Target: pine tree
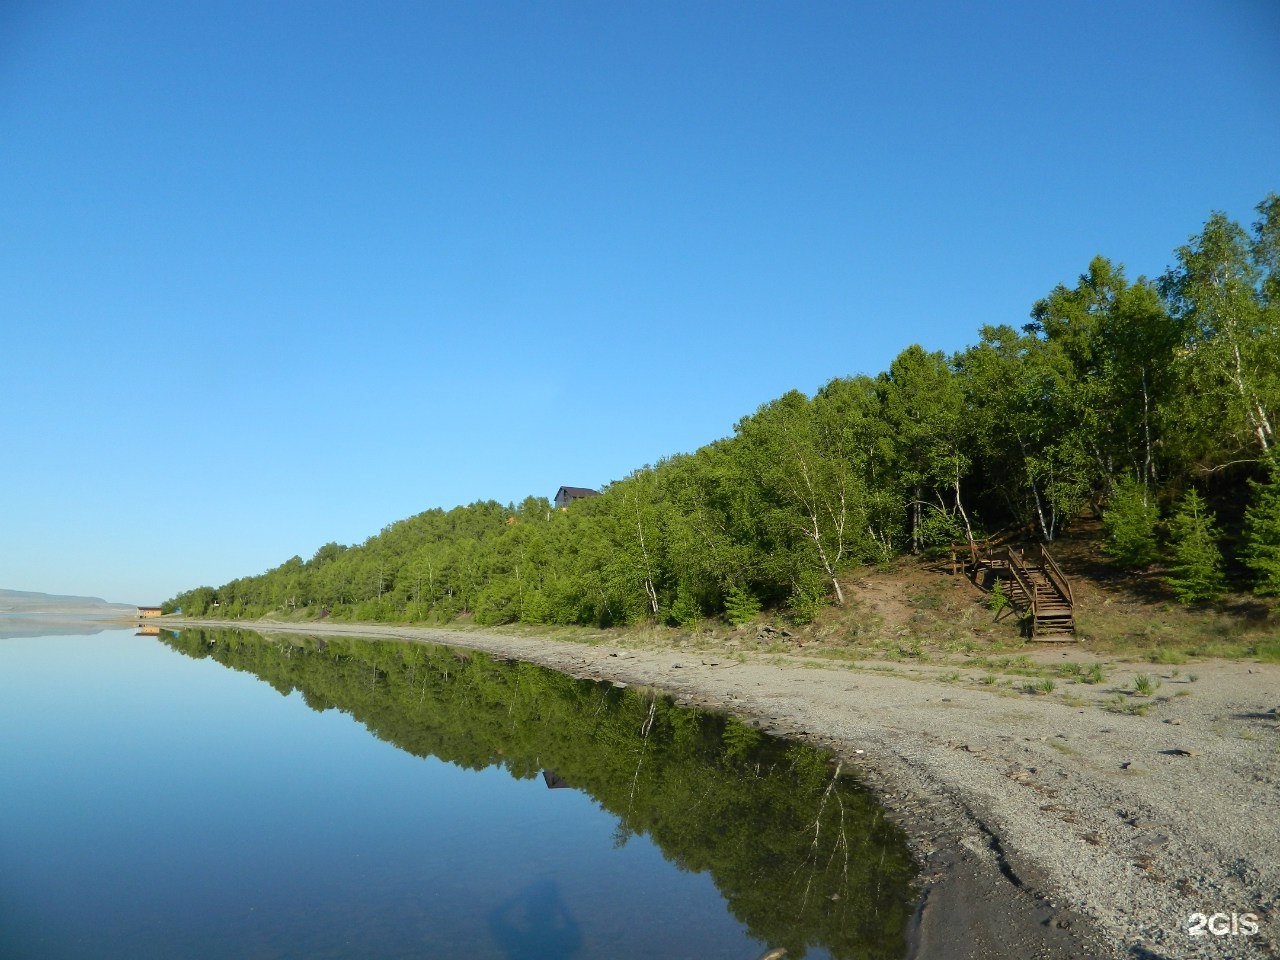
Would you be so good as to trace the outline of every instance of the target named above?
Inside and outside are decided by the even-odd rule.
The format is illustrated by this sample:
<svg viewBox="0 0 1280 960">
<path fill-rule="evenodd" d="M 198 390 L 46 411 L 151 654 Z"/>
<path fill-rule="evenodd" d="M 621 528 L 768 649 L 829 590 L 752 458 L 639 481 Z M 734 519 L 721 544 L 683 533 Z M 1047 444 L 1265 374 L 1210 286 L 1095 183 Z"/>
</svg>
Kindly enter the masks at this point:
<svg viewBox="0 0 1280 960">
<path fill-rule="evenodd" d="M 736 626 L 750 622 L 760 611 L 762 606 L 759 600 L 748 590 L 734 585 L 728 592 L 725 598 L 725 605 L 726 617 L 730 623 Z"/>
<path fill-rule="evenodd" d="M 1169 577 L 1165 581 L 1180 602 L 1186 605 L 1209 602 L 1221 598 L 1226 590 L 1221 550 L 1218 546 L 1219 531 L 1215 528 L 1215 518 L 1196 491 L 1191 488 L 1180 501 L 1176 512 L 1169 522 L 1170 540 L 1173 556 Z"/>
<path fill-rule="evenodd" d="M 1243 561 L 1256 576 L 1253 592 L 1258 595 L 1280 595 L 1280 465 L 1272 464 L 1268 481 L 1264 483 L 1251 482 L 1254 494 L 1254 501 L 1245 514 Z"/>
<path fill-rule="evenodd" d="M 1121 566 L 1132 569 L 1145 568 L 1157 558 L 1156 528 L 1159 516 L 1158 510 L 1145 487 L 1130 474 L 1126 474 L 1117 484 L 1103 519 L 1103 525 L 1107 535 L 1105 549 Z"/>
</svg>

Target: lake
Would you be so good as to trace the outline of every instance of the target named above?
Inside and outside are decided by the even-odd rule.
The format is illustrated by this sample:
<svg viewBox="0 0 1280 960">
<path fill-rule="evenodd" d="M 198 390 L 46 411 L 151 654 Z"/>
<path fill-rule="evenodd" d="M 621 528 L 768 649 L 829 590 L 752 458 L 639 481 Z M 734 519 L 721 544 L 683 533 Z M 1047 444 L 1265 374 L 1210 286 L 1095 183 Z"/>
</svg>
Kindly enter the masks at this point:
<svg viewBox="0 0 1280 960">
<path fill-rule="evenodd" d="M 786 947 L 791 958 L 901 958 L 914 899 L 909 883 L 915 869 L 903 838 L 871 796 L 830 757 L 810 747 L 769 738 L 748 725 L 712 713 L 682 709 L 654 692 L 577 680 L 538 667 L 437 646 L 362 639 L 260 636 L 247 631 L 190 630 L 153 637 L 126 632 L 0 638 L 0 955 L 11 960 L 143 958 L 632 958 L 753 960 L 770 947 Z"/>
</svg>

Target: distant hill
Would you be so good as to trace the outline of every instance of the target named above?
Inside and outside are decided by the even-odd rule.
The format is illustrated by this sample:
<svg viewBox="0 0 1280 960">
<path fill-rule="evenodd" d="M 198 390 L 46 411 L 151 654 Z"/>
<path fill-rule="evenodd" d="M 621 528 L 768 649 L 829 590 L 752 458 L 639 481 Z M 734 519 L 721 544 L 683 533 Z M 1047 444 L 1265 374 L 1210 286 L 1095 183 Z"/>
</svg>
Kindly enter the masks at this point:
<svg viewBox="0 0 1280 960">
<path fill-rule="evenodd" d="M 137 607 L 129 604 L 110 603 L 101 598 L 63 595 L 53 595 L 45 593 L 0 589 L 0 614 L 37 615 L 54 615 L 58 614 L 81 615 L 124 616 L 135 614 Z"/>
</svg>

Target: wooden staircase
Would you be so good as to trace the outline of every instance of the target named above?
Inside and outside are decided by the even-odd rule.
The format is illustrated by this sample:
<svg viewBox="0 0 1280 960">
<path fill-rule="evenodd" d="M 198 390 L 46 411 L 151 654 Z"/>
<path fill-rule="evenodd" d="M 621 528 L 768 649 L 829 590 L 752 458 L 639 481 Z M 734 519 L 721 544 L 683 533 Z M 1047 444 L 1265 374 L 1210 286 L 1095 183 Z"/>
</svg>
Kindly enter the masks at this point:
<svg viewBox="0 0 1280 960">
<path fill-rule="evenodd" d="M 1074 599 L 1071 584 L 1048 550 L 1041 544 L 1034 548 L 1035 552 L 1031 559 L 1018 547 L 1010 546 L 995 550 L 989 548 L 973 551 L 972 571 L 975 579 L 984 571 L 990 571 L 999 579 L 1014 609 L 1026 615 L 1030 638 L 1042 641 L 1072 642 L 1075 634 Z"/>
<path fill-rule="evenodd" d="M 1007 569 L 1010 574 L 1009 593 L 1013 605 L 1029 615 L 1029 631 L 1032 639 L 1072 641 L 1075 633 L 1074 600 L 1070 582 L 1043 544 L 1037 546 L 1038 556 L 1030 561 L 1020 549 L 1013 547 L 1006 548 Z"/>
</svg>

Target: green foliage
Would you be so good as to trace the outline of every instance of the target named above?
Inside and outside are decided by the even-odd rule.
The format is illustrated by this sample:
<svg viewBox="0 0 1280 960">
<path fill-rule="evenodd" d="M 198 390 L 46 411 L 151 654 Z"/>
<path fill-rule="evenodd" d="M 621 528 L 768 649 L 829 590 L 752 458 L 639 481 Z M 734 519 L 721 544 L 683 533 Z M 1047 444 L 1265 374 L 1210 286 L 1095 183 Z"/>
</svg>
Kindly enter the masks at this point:
<svg viewBox="0 0 1280 960">
<path fill-rule="evenodd" d="M 967 538 L 961 517 L 929 504 L 928 509 L 922 509 L 918 530 L 920 545 L 924 547 L 933 546 L 943 546 L 962 542 Z"/>
<path fill-rule="evenodd" d="M 1104 548 L 1121 566 L 1132 569 L 1141 569 L 1151 564 L 1158 556 L 1156 533 L 1159 517 L 1159 511 L 1145 486 L 1127 472 L 1118 482 L 1102 519 L 1107 538 Z"/>
<path fill-rule="evenodd" d="M 197 588 L 163 604 L 162 611 L 166 614 L 174 613 L 180 607 L 184 616 L 200 618 L 208 615 L 214 608 L 216 594 L 213 588 L 205 586 Z"/>
<path fill-rule="evenodd" d="M 1275 445 L 1274 425 L 1280 412 L 1280 287 L 1280 262 L 1276 255 L 1280 226 L 1280 199 L 1273 193 L 1256 208 L 1261 216 L 1252 234 L 1220 212 L 1213 212 L 1201 232 L 1176 251 L 1177 264 L 1160 279 L 1160 289 L 1169 306 L 1170 316 L 1191 348 L 1177 353 L 1177 390 L 1169 409 L 1181 430 L 1168 434 L 1186 459 L 1221 462 L 1250 455 L 1265 454 Z"/>
<path fill-rule="evenodd" d="M 1161 682 L 1147 675 L 1137 675 L 1133 682 L 1135 695 L 1142 696 L 1150 696 L 1161 686 Z"/>
<path fill-rule="evenodd" d="M 727 593 L 724 601 L 726 618 L 732 625 L 741 625 L 749 622 L 757 616 L 762 608 L 760 601 L 748 590 L 734 585 Z"/>
<path fill-rule="evenodd" d="M 1183 497 L 1169 523 L 1171 547 L 1173 557 L 1166 583 L 1180 602 L 1186 605 L 1210 602 L 1222 598 L 1226 588 L 1221 550 L 1218 545 L 1219 533 L 1215 526 L 1215 519 L 1193 487 Z"/>
<path fill-rule="evenodd" d="M 702 612 L 696 600 L 685 591 L 680 591 L 668 611 L 667 616 L 668 622 L 676 626 L 689 627 L 696 625 L 702 618 Z"/>
<path fill-rule="evenodd" d="M 1074 376 L 1068 356 L 1054 340 L 1041 338 L 1030 332 L 1019 333 L 1007 326 L 983 327 L 980 343 L 956 358 L 972 411 L 968 419 L 975 432 L 973 446 L 975 463 L 1018 521 L 1036 526 L 1044 540 L 1052 540 L 1065 520 L 1075 515 L 1086 498 L 1089 476 L 1083 468 L 1080 448 L 1084 442 L 1072 417 L 1065 415 L 1068 390 Z"/>
<path fill-rule="evenodd" d="M 990 596 L 988 598 L 988 608 L 998 617 L 1002 611 L 1010 607 L 1011 603 L 1004 589 L 1003 580 L 998 577 L 994 582 Z"/>
<path fill-rule="evenodd" d="M 789 617 L 794 623 L 801 624 L 812 622 L 822 608 L 828 604 L 827 588 L 820 578 L 811 575 L 800 580 L 796 583 L 787 604 Z"/>
<path fill-rule="evenodd" d="M 1243 561 L 1254 575 L 1253 593 L 1262 596 L 1280 596 L 1280 466 L 1271 465 L 1269 479 L 1264 483 L 1252 483 L 1253 501 L 1245 515 Z"/>
<path fill-rule="evenodd" d="M 959 541 L 965 538 L 967 524 L 962 495 L 963 481 L 971 466 L 971 455 L 966 445 L 964 384 L 941 352 L 929 353 L 918 345 L 911 345 L 894 359 L 888 372 L 877 379 L 877 391 L 888 436 L 887 450 L 890 454 L 886 479 L 895 486 L 910 515 L 912 549 Z"/>
<path fill-rule="evenodd" d="M 1096 256 L 1073 289 L 1060 284 L 1049 296 L 1035 305 L 1033 328 L 1058 349 L 1066 364 L 1060 367 L 1053 400 L 1062 420 L 1052 428 L 1060 437 L 1054 447 L 1066 453 L 1073 468 L 1067 478 L 1076 493 L 1106 491 L 1125 463 L 1141 484 L 1151 488 L 1158 472 L 1164 408 L 1172 392 L 1173 359 L 1180 340 L 1156 288 L 1142 278 L 1130 285 L 1121 266 Z"/>
<path fill-rule="evenodd" d="M 1094 663 L 1081 673 L 1080 678 L 1081 682 L 1092 685 L 1103 682 L 1105 678 L 1102 666 L 1098 663 Z"/>
<path fill-rule="evenodd" d="M 733 717 L 727 717 L 722 734 L 722 742 L 724 746 L 724 756 L 728 759 L 743 760 L 747 759 L 752 751 L 759 747 L 763 740 L 763 734 L 758 730 L 749 726 Z"/>
</svg>

